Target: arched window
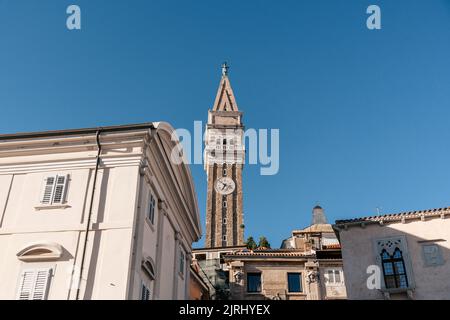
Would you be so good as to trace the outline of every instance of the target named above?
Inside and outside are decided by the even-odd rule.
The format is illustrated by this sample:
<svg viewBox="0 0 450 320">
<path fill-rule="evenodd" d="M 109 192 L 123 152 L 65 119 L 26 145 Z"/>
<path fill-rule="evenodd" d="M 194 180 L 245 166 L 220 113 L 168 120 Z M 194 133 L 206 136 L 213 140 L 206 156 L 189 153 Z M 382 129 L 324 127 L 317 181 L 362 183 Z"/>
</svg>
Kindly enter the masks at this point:
<svg viewBox="0 0 450 320">
<path fill-rule="evenodd" d="M 385 285 L 387 289 L 400 288 L 408 288 L 408 282 L 405 265 L 403 257 L 402 252 L 399 248 L 396 248 L 391 256 L 385 249 L 382 250 L 381 255 L 383 271 Z"/>
</svg>

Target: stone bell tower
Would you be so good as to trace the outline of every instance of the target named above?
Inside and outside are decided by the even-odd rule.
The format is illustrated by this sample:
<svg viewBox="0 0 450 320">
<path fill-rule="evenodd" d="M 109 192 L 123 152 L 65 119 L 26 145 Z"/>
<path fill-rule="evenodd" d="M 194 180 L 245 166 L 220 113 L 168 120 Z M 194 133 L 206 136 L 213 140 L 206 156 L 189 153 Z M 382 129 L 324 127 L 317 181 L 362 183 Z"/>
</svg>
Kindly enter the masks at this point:
<svg viewBox="0 0 450 320">
<path fill-rule="evenodd" d="M 216 98 L 212 110 L 208 110 L 208 121 L 206 127 L 204 165 L 207 175 L 206 235 L 205 247 L 210 248 L 237 246 L 244 244 L 243 206 L 242 181 L 242 173 L 245 156 L 245 146 L 243 142 L 243 132 L 242 113 L 238 108 L 228 75 L 228 67 L 225 62 L 222 67 L 222 75 Z"/>
</svg>

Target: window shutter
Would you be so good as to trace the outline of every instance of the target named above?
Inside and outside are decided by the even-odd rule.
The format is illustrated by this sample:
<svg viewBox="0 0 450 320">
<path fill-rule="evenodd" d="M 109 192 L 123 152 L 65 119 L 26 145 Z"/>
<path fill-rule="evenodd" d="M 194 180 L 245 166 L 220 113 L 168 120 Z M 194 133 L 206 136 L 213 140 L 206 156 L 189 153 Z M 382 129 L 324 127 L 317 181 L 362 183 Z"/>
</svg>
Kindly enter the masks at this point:
<svg viewBox="0 0 450 320">
<path fill-rule="evenodd" d="M 332 270 L 328 270 L 326 276 L 327 283 L 329 283 L 330 284 L 335 282 L 334 279 L 334 271 Z"/>
<path fill-rule="evenodd" d="M 150 300 L 150 291 L 144 283 L 142 283 L 141 288 L 141 300 Z"/>
<path fill-rule="evenodd" d="M 340 270 L 335 270 L 334 273 L 335 276 L 334 277 L 335 283 L 341 283 L 341 277 Z"/>
<path fill-rule="evenodd" d="M 49 176 L 45 178 L 44 183 L 44 187 L 41 198 L 41 203 L 44 204 L 51 204 L 52 200 L 53 192 L 56 181 L 56 176 Z"/>
<path fill-rule="evenodd" d="M 18 295 L 18 299 L 21 300 L 30 300 L 32 293 L 33 285 L 34 287 L 35 270 L 27 270 L 22 272 L 20 282 Z"/>
<path fill-rule="evenodd" d="M 34 269 L 32 270 L 26 270 L 22 272 L 20 282 L 18 296 L 18 300 L 45 300 L 47 297 L 48 285 L 51 274 L 51 269 Z"/>
<path fill-rule="evenodd" d="M 56 179 L 55 189 L 53 199 L 53 201 L 51 202 L 55 203 L 60 204 L 64 202 L 65 194 L 67 183 L 68 178 L 67 174 L 62 176 L 57 176 Z"/>
<path fill-rule="evenodd" d="M 36 273 L 36 279 L 34 285 L 33 296 L 32 300 L 45 300 L 47 296 L 47 292 L 49 279 L 51 274 L 51 269 L 41 269 L 43 270 L 38 270 Z"/>
</svg>

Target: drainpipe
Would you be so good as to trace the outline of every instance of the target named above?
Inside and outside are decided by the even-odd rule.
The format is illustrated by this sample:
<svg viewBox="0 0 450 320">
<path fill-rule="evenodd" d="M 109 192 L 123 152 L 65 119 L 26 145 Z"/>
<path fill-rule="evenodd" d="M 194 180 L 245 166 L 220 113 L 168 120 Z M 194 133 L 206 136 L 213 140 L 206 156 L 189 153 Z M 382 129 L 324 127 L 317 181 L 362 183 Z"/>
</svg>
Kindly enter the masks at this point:
<svg viewBox="0 0 450 320">
<path fill-rule="evenodd" d="M 87 249 L 88 235 L 91 222 L 93 208 L 95 192 L 99 166 L 100 164 L 101 146 L 99 138 L 100 138 L 100 134 L 102 129 L 101 128 L 96 131 L 96 136 L 97 152 L 95 169 L 94 174 L 93 185 L 90 202 L 85 234 L 82 257 L 81 261 L 80 272 L 78 282 L 78 286 L 76 296 L 76 300 L 80 300 L 80 289 L 83 272 L 84 267 L 85 263 L 86 253 Z"/>
</svg>

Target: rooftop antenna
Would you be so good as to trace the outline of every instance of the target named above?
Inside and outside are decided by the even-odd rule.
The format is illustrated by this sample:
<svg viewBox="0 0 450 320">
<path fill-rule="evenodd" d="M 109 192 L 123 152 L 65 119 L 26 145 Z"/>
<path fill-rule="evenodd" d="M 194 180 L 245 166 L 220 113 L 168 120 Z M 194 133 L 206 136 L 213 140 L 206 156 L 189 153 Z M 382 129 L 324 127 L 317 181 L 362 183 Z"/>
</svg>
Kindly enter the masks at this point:
<svg viewBox="0 0 450 320">
<path fill-rule="evenodd" d="M 376 208 L 377 215 L 381 215 L 381 213 L 382 207 L 378 206 Z"/>
</svg>

